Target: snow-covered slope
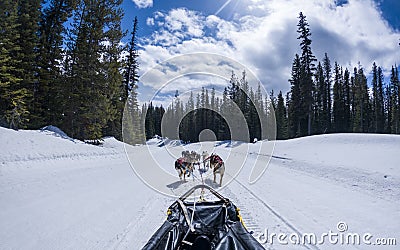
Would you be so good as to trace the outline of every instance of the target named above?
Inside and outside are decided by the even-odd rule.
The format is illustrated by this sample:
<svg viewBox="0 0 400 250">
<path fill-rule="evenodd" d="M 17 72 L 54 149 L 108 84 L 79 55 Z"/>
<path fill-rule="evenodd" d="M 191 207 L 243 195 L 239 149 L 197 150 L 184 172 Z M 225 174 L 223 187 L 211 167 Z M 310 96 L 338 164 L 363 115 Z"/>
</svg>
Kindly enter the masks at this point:
<svg viewBox="0 0 400 250">
<path fill-rule="evenodd" d="M 16 131 L 0 128 L 0 249 L 140 249 L 164 220 L 167 207 L 173 202 L 173 198 L 164 196 L 144 184 L 131 169 L 123 144 L 112 138 L 106 138 L 103 146 L 92 146 L 70 138 L 53 128 L 40 131 Z M 232 146 L 247 155 L 244 167 L 236 179 L 219 191 L 240 207 L 246 224 L 256 237 L 267 229 L 269 233 L 303 234 L 308 233 L 320 234 L 339 231 L 336 227 L 339 222 L 345 222 L 348 226 L 347 233 L 372 234 L 371 242 L 378 237 L 397 238 L 397 246 L 400 242 L 400 135 L 333 134 L 309 137 L 277 142 L 268 169 L 254 186 L 247 183 L 250 169 L 257 157 L 257 144 L 214 142 L 187 145 L 184 149 L 200 151 L 208 147 L 226 158 Z M 151 149 L 167 171 L 174 173 L 173 166 L 174 158 L 170 152 L 180 149 L 180 143 L 155 138 L 145 146 L 130 147 L 130 150 L 139 151 Z M 344 246 L 327 243 L 323 245 L 281 245 L 276 240 L 273 245 L 265 244 L 265 248 L 276 249 L 288 248 L 338 249 Z M 192 180 L 182 184 L 177 177 L 174 183 L 164 183 L 173 189 L 182 190 L 189 187 Z M 234 154 L 227 168 L 233 168 L 236 160 L 244 156 Z M 132 164 L 146 164 L 149 160 L 138 156 Z M 366 244 L 346 245 L 347 248 L 366 249 Z M 213 185 L 210 175 L 204 182 Z"/>
<path fill-rule="evenodd" d="M 123 152 L 123 145 L 113 138 L 106 138 L 102 147 L 91 145 L 78 140 L 74 140 L 65 135 L 62 131 L 52 126 L 49 129 L 35 130 L 22 130 L 16 131 L 0 127 L 1 150 L 0 155 L 0 163 L 6 163 L 22 161 L 43 160 L 66 158 L 70 159 L 75 158 L 89 157 L 93 156 L 112 155 Z"/>
</svg>

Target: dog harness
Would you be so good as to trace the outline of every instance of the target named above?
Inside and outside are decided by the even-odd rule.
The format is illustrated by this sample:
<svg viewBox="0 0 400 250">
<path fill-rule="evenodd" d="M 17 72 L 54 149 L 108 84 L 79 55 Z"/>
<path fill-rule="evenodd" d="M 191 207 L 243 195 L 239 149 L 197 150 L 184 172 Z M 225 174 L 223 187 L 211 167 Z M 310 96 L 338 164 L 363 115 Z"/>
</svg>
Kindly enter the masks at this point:
<svg viewBox="0 0 400 250">
<path fill-rule="evenodd" d="M 223 164 L 223 160 L 217 155 L 214 155 L 210 156 L 210 161 L 212 161 L 218 163 L 215 167 L 213 171 L 215 172 L 216 171 L 220 168 L 221 168 Z"/>
</svg>

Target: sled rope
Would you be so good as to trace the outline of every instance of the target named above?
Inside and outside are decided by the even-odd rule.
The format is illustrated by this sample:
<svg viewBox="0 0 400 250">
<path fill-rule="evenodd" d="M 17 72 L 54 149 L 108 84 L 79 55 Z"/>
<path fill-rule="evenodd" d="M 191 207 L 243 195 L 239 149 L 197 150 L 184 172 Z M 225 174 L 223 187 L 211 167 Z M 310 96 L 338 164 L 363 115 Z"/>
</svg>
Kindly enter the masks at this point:
<svg viewBox="0 0 400 250">
<path fill-rule="evenodd" d="M 205 187 L 201 188 L 201 191 L 199 200 L 201 201 L 205 201 L 204 195 L 205 191 L 204 193 L 204 188 Z M 204 181 L 202 173 L 204 172 L 200 171 L 201 180 L 203 185 L 204 185 Z M 200 170 L 200 165 L 199 168 Z"/>
</svg>

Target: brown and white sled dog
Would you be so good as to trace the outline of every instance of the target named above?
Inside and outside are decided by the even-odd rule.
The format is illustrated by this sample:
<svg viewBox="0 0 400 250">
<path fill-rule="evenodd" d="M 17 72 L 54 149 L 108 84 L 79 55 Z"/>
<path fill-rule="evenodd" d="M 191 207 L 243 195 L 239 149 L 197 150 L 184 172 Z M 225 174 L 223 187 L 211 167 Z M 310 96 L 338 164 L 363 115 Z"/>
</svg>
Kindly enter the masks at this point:
<svg viewBox="0 0 400 250">
<path fill-rule="evenodd" d="M 185 158 L 181 157 L 182 158 L 178 158 L 175 162 L 175 168 L 178 173 L 179 176 L 182 181 L 182 176 L 184 180 L 185 182 L 186 180 L 186 174 L 189 178 L 190 176 L 190 175 L 193 171 L 193 164 L 189 162 L 186 161 Z"/>
<path fill-rule="evenodd" d="M 220 181 L 219 185 L 222 186 L 222 181 L 224 174 L 225 170 L 225 166 L 223 161 L 221 157 L 215 154 L 211 154 L 211 155 L 209 158 L 210 164 L 210 168 L 213 169 L 214 183 L 216 182 L 216 174 L 219 173 L 220 175 Z"/>
</svg>

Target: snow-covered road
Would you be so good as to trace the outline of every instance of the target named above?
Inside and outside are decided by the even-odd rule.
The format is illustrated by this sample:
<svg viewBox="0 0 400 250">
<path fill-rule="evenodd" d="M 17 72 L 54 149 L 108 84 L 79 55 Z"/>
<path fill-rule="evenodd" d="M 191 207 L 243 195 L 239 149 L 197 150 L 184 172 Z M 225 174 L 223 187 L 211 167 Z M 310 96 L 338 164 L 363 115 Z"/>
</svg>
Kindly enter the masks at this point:
<svg viewBox="0 0 400 250">
<path fill-rule="evenodd" d="M 48 131 L 13 131 L 0 128 L 1 148 L 0 157 L 0 249 L 140 249 L 165 219 L 167 207 L 175 200 L 155 191 L 143 183 L 131 168 L 121 143 L 111 138 L 106 139 L 103 148 L 60 137 Z M 282 233 L 286 235 L 312 233 L 318 237 L 330 231 L 338 232 L 337 223 L 344 222 L 348 227 L 344 233 L 372 234 L 371 242 L 380 237 L 397 238 L 397 247 L 400 241 L 400 137 L 380 135 L 328 135 L 278 142 L 267 170 L 259 181 L 252 185 L 248 184 L 250 168 L 258 156 L 255 145 L 239 145 L 248 156 L 241 172 L 230 184 L 219 191 L 229 198 L 240 208 L 248 229 L 254 231 L 255 237 L 265 232 L 269 235 Z M 275 237 L 274 244 L 268 243 L 264 245 L 267 249 L 299 248 L 320 249 L 338 249 L 344 246 L 331 244 L 326 237 L 324 245 L 281 245 Z M 174 158 L 155 144 L 151 144 L 158 158 L 172 169 Z M 173 189 L 180 192 L 190 186 L 192 180 L 181 184 L 178 179 L 173 183 L 166 183 Z M 214 149 L 223 156 L 229 148 L 220 144 Z M 360 245 L 344 245 L 348 248 L 366 249 L 362 241 Z M 135 162 L 145 164 L 148 159 L 137 158 Z M 171 144 L 164 146 L 173 151 L 177 145 Z M 396 249 L 396 246 L 388 246 L 387 249 Z M 192 145 L 188 148 L 196 148 L 200 145 Z M 212 183 L 209 176 L 206 183 Z M 142 145 L 137 150 L 144 150 Z M 377 246 L 367 246 L 371 249 Z"/>
</svg>

